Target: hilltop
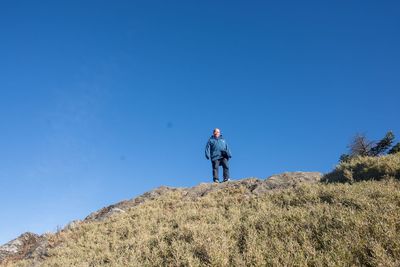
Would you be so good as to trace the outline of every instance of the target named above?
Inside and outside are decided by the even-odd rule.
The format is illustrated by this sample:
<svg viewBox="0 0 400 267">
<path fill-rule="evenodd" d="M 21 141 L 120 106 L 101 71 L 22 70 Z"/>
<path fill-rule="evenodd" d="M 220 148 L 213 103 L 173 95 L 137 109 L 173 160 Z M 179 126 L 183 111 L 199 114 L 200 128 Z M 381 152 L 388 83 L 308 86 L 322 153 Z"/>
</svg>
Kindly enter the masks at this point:
<svg viewBox="0 0 400 267">
<path fill-rule="evenodd" d="M 275 175 L 265 179 L 250 178 L 219 184 L 203 183 L 191 188 L 160 187 L 130 200 L 123 201 L 94 212 L 81 221 L 72 222 L 59 232 L 40 236 L 27 232 L 18 238 L 0 247 L 0 258 L 5 266 L 209 266 L 312 265 L 316 266 L 367 265 L 398 266 L 400 262 L 400 226 L 398 219 L 400 212 L 400 182 L 396 179 L 385 179 L 381 181 L 365 181 L 352 184 L 320 182 L 323 177 L 319 172 L 295 172 Z"/>
<path fill-rule="evenodd" d="M 148 201 L 153 201 L 162 196 L 173 192 L 182 194 L 182 199 L 188 199 L 195 200 L 213 192 L 228 188 L 241 188 L 246 189 L 246 196 L 254 195 L 258 195 L 270 190 L 274 190 L 296 186 L 301 183 L 314 183 L 320 180 L 323 174 L 316 172 L 295 172 L 271 176 L 264 180 L 253 178 L 238 180 L 220 184 L 208 183 L 202 183 L 196 186 L 189 188 L 178 188 L 162 186 L 129 200 L 125 200 L 120 202 L 103 208 L 90 214 L 83 220 L 72 221 L 57 234 L 49 234 L 39 235 L 28 232 L 0 247 L 0 262 L 13 261 L 23 259 L 44 259 L 47 255 L 47 250 L 55 245 L 50 243 L 56 236 L 75 228 L 83 224 L 105 220 L 114 215 L 120 213 L 124 213 L 130 209 L 135 207 Z"/>
</svg>

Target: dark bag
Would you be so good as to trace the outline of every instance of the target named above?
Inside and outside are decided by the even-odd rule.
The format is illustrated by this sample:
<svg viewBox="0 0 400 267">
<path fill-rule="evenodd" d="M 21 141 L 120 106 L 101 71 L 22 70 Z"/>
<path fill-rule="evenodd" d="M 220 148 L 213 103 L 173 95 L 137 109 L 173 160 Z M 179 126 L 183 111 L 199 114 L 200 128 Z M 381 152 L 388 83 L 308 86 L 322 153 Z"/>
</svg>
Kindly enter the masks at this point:
<svg viewBox="0 0 400 267">
<path fill-rule="evenodd" d="M 223 158 L 228 159 L 229 159 L 228 153 L 225 151 L 221 151 L 221 154 Z"/>
</svg>

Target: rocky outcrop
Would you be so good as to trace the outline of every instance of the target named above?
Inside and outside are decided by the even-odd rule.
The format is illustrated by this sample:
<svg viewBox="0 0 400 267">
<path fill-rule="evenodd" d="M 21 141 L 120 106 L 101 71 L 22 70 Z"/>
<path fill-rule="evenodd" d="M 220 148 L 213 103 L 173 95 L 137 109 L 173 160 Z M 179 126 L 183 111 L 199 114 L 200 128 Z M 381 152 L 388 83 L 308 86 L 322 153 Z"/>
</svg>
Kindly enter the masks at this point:
<svg viewBox="0 0 400 267">
<path fill-rule="evenodd" d="M 16 260 L 30 257 L 34 253 L 36 249 L 38 249 L 43 242 L 45 238 L 36 234 L 27 232 L 21 235 L 17 238 L 1 246 L 0 247 L 0 264 L 7 260 Z"/>
<path fill-rule="evenodd" d="M 116 214 L 124 213 L 129 209 L 148 201 L 154 200 L 163 195 L 170 192 L 178 191 L 181 195 L 183 199 L 198 199 L 210 193 L 228 188 L 240 188 L 245 189 L 243 193 L 249 196 L 257 196 L 275 190 L 295 187 L 302 183 L 315 183 L 320 181 L 322 174 L 318 172 L 290 172 L 271 176 L 266 179 L 251 178 L 226 182 L 218 184 L 210 183 L 202 183 L 196 186 L 188 188 L 176 188 L 164 186 L 152 190 L 130 200 L 126 200 L 104 208 L 92 213 L 82 221 L 78 220 L 71 222 L 61 230 L 61 232 L 71 230 L 85 223 L 96 221 L 102 221 Z M 32 233 L 26 233 L 17 238 L 0 247 L 0 264 L 9 261 L 34 258 L 38 259 L 46 257 L 49 246 L 49 235 L 44 235 L 40 236 Z"/>
<path fill-rule="evenodd" d="M 114 214 L 123 212 L 140 204 L 146 201 L 153 200 L 169 192 L 176 191 L 180 192 L 184 198 L 196 199 L 197 198 L 202 197 L 212 192 L 229 187 L 242 187 L 246 189 L 245 194 L 248 195 L 259 195 L 268 192 L 268 191 L 294 187 L 302 183 L 312 183 L 319 182 L 322 177 L 322 174 L 318 172 L 288 172 L 271 176 L 265 179 L 250 178 L 231 181 L 224 183 L 217 184 L 211 183 L 202 183 L 196 186 L 188 188 L 177 188 L 162 186 L 130 200 L 126 200 L 104 208 L 91 214 L 85 218 L 84 222 L 93 221 L 102 221 L 108 218 Z"/>
<path fill-rule="evenodd" d="M 253 194 L 259 195 L 268 191 L 273 190 L 288 188 L 294 187 L 300 184 L 305 183 L 315 183 L 320 181 L 323 175 L 319 172 L 289 172 L 271 176 L 260 184 L 253 190 Z"/>
<path fill-rule="evenodd" d="M 84 219 L 84 222 L 93 221 L 102 221 L 117 213 L 121 213 L 126 211 L 128 209 L 136 206 L 146 201 L 153 200 L 167 192 L 175 191 L 181 189 L 177 188 L 169 187 L 165 186 L 161 186 L 151 191 L 145 193 L 141 195 L 130 200 L 125 200 L 115 204 L 103 208 L 98 211 L 92 213 Z"/>
</svg>

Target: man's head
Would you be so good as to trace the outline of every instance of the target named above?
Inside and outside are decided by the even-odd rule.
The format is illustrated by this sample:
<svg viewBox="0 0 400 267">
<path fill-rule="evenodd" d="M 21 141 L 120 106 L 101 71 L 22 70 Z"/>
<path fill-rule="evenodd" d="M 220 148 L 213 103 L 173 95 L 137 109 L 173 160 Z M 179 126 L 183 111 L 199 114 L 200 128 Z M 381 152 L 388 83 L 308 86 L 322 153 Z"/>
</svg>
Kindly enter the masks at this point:
<svg viewBox="0 0 400 267">
<path fill-rule="evenodd" d="M 220 134 L 220 130 L 221 129 L 215 128 L 213 132 L 213 134 L 215 138 L 219 138 Z"/>
</svg>

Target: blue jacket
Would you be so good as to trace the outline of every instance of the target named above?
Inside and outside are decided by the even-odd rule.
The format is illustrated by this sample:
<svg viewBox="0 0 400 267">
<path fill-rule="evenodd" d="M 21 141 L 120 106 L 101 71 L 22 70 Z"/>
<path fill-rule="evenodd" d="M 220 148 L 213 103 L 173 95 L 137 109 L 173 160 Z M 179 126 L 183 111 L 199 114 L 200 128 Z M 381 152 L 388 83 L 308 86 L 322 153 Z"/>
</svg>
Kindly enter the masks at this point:
<svg viewBox="0 0 400 267">
<path fill-rule="evenodd" d="M 213 136 L 211 136 L 207 143 L 205 150 L 205 155 L 207 159 L 211 159 L 212 161 L 220 159 L 224 157 L 222 152 L 226 152 L 226 156 L 230 158 L 232 157 L 231 152 L 229 148 L 225 139 L 224 139 L 221 134 L 218 139 Z"/>
</svg>

